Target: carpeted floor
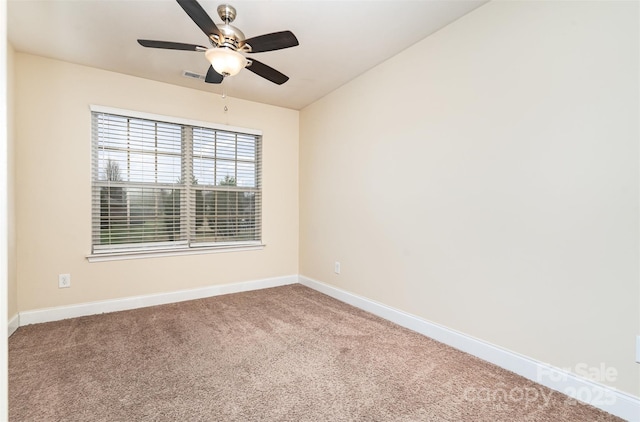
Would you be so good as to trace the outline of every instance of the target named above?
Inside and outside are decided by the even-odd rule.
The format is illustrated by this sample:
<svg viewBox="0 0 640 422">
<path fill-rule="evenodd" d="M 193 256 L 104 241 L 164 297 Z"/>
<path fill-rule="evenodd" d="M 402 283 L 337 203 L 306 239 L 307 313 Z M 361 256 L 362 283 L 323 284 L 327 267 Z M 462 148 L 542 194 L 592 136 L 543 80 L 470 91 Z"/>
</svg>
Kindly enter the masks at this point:
<svg viewBox="0 0 640 422">
<path fill-rule="evenodd" d="M 577 402 L 516 375 L 297 284 L 293 285 L 173 304 L 22 327 L 9 339 L 9 410 L 11 421 L 458 421 L 620 421 L 613 416 Z"/>
</svg>

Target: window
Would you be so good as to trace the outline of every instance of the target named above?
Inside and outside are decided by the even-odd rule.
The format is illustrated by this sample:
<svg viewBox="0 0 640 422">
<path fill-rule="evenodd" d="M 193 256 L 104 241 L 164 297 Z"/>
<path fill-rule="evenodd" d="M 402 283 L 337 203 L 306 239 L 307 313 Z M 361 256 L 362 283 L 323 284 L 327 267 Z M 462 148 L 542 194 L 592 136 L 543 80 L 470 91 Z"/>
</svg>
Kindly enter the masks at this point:
<svg viewBox="0 0 640 422">
<path fill-rule="evenodd" d="M 246 133 L 205 124 L 200 125 L 167 117 L 162 121 L 134 112 L 127 113 L 107 112 L 98 107 L 92 107 L 92 254 L 103 254 L 189 250 L 196 248 L 226 247 L 259 245 L 261 241 L 261 135 L 250 130 Z"/>
</svg>

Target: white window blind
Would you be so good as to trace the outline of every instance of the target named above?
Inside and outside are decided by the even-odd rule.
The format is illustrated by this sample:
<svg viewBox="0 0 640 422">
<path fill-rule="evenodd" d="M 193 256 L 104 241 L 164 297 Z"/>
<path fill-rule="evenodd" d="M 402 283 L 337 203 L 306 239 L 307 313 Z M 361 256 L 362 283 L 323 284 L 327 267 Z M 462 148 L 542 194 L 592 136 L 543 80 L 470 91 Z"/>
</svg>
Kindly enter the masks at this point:
<svg viewBox="0 0 640 422">
<path fill-rule="evenodd" d="M 260 179 L 261 137 L 257 135 L 92 111 L 92 179 L 92 253 L 170 250 L 200 247 L 245 245 L 261 243 L 261 190 Z"/>
</svg>

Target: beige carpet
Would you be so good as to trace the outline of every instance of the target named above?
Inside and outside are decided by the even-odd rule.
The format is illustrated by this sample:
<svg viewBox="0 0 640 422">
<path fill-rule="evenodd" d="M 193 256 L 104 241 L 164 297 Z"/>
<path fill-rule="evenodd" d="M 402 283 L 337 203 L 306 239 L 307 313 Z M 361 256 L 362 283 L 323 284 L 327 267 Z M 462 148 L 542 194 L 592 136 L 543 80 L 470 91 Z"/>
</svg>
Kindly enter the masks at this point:
<svg viewBox="0 0 640 422">
<path fill-rule="evenodd" d="M 609 421 L 621 420 L 487 363 L 299 285 L 294 285 L 154 307 L 22 327 L 9 339 L 9 404 L 11 421 Z"/>
</svg>

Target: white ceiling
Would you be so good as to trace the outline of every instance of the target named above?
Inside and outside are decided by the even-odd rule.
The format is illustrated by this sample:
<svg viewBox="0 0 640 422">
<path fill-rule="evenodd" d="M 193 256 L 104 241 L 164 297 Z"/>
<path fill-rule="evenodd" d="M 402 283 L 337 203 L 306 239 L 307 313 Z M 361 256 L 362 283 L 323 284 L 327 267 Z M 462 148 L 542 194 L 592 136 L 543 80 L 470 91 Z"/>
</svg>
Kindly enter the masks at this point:
<svg viewBox="0 0 640 422">
<path fill-rule="evenodd" d="M 291 30 L 301 42 L 299 46 L 283 50 L 254 54 L 255 58 L 289 76 L 290 80 L 280 87 L 246 70 L 224 81 L 222 86 L 182 77 L 184 69 L 205 75 L 208 65 L 203 53 L 143 48 L 135 41 L 139 38 L 207 45 L 207 38 L 174 0 L 8 0 L 8 38 L 16 50 L 79 64 L 220 94 L 224 85 L 225 94 L 238 98 L 300 110 L 352 79 L 483 4 L 488 0 L 408 0 L 328 1 L 228 0 L 237 10 L 238 15 L 233 25 L 242 30 L 247 38 L 277 31 Z M 221 24 L 215 8 L 225 0 L 200 0 L 201 4 L 216 24 Z"/>
</svg>

